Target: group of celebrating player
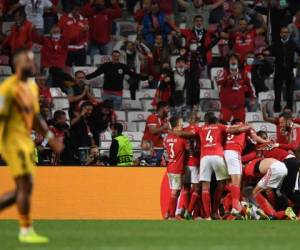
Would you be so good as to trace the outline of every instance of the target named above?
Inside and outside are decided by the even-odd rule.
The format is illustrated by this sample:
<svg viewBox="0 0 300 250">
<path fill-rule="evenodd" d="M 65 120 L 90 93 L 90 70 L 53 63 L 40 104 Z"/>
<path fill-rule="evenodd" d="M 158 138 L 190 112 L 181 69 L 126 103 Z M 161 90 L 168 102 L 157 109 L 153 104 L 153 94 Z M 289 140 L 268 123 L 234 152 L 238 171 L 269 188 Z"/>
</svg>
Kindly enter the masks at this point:
<svg viewBox="0 0 300 250">
<path fill-rule="evenodd" d="M 168 160 L 167 171 L 171 192 L 166 219 L 203 219 L 207 220 L 216 219 L 284 219 L 297 220 L 300 213 L 299 170 L 300 163 L 292 151 L 288 151 L 293 143 L 286 137 L 293 137 L 297 139 L 296 133 L 298 128 L 291 116 L 286 112 L 281 115 L 277 122 L 278 133 L 289 142 L 269 140 L 267 133 L 263 131 L 256 132 L 253 128 L 237 119 L 232 120 L 231 125 L 222 125 L 212 111 L 204 115 L 204 125 L 198 126 L 199 119 L 196 113 L 192 113 L 188 127 L 183 128 L 183 120 L 179 117 L 171 117 L 169 121 L 171 129 L 163 141 Z"/>
</svg>

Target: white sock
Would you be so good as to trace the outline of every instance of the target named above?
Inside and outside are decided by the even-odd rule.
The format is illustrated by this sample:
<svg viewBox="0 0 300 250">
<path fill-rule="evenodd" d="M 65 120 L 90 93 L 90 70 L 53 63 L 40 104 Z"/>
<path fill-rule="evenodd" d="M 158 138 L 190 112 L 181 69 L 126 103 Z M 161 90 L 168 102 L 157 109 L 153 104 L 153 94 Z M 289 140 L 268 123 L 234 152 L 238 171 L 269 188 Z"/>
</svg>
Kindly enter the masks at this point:
<svg viewBox="0 0 300 250">
<path fill-rule="evenodd" d="M 25 235 L 29 233 L 30 230 L 31 232 L 32 228 L 33 227 L 21 227 L 20 230 L 21 235 Z"/>
</svg>

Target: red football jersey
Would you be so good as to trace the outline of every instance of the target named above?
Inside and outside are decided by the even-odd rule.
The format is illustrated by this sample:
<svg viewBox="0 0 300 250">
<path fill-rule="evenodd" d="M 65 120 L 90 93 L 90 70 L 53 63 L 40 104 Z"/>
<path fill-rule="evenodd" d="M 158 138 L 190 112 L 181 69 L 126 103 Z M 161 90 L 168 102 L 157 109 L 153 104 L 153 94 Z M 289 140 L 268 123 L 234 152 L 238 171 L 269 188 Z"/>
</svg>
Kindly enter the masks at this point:
<svg viewBox="0 0 300 250">
<path fill-rule="evenodd" d="M 225 150 L 232 150 L 237 151 L 241 154 L 245 147 L 246 141 L 247 136 L 252 135 L 250 134 L 255 132 L 252 130 L 248 131 L 250 132 L 245 132 L 238 134 L 227 134 L 227 136 L 225 146 Z"/>
<path fill-rule="evenodd" d="M 164 140 L 164 145 L 168 155 L 168 160 L 167 171 L 168 173 L 179 174 L 183 174 L 184 172 L 184 165 L 185 155 L 186 143 L 185 139 L 182 138 L 171 134 L 168 134 L 166 138 Z"/>
<path fill-rule="evenodd" d="M 147 119 L 144 133 L 143 140 L 148 140 L 152 141 L 154 147 L 163 147 L 163 139 L 164 133 L 157 134 L 155 135 L 150 133 L 149 128 L 149 126 L 156 126 L 154 127 L 158 128 L 162 127 L 166 122 L 167 124 L 167 120 L 163 120 L 158 117 L 157 114 L 151 114 Z"/>
<path fill-rule="evenodd" d="M 205 125 L 199 128 L 199 133 L 201 148 L 201 158 L 208 155 L 213 155 L 213 156 L 217 155 L 222 156 L 224 155 L 223 143 L 227 130 L 227 126 L 220 124 L 216 124 L 212 125 Z"/>
<path fill-rule="evenodd" d="M 187 147 L 189 148 L 192 153 L 188 154 L 186 157 L 186 166 L 194 166 L 199 167 L 200 163 L 200 154 L 199 149 L 200 145 L 199 137 L 195 137 L 197 138 L 190 139 L 186 141 L 187 143 Z M 189 125 L 188 127 L 184 128 L 184 131 L 188 131 L 194 133 L 194 134 L 198 134 L 199 130 L 199 126 L 197 125 Z"/>
</svg>

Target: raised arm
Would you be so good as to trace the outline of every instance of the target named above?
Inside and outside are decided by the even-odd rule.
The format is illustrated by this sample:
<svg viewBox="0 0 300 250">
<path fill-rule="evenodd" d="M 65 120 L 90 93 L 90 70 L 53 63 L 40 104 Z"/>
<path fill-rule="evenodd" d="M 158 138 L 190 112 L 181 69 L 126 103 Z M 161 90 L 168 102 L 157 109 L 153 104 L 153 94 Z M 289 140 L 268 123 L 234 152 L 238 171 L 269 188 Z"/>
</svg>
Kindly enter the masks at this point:
<svg viewBox="0 0 300 250">
<path fill-rule="evenodd" d="M 232 134 L 237 134 L 245 132 L 250 130 L 251 128 L 250 126 L 246 125 L 238 126 L 240 125 L 233 125 L 235 126 L 231 126 L 227 127 L 227 131 L 225 132 Z"/>
<path fill-rule="evenodd" d="M 216 2 L 215 3 L 210 5 L 211 8 L 214 9 L 224 4 L 224 0 L 220 0 Z"/>
<path fill-rule="evenodd" d="M 189 2 L 187 1 L 181 0 L 177 0 L 178 3 L 181 7 L 186 8 L 189 6 Z"/>
<path fill-rule="evenodd" d="M 86 74 L 86 79 L 89 80 L 95 78 L 100 75 L 104 73 L 104 68 L 105 64 L 102 64 L 97 70 L 92 73 L 91 73 L 87 75 Z"/>
</svg>

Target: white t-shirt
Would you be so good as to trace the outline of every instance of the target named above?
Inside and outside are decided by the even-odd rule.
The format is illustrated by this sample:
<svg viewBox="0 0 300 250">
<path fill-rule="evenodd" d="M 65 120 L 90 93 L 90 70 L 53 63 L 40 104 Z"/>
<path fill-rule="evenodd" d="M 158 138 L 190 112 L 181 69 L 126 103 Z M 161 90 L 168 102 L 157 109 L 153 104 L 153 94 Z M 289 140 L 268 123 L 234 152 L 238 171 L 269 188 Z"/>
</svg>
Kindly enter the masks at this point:
<svg viewBox="0 0 300 250">
<path fill-rule="evenodd" d="M 51 8 L 53 4 L 52 3 L 50 0 L 20 0 L 19 3 L 20 5 L 25 6 L 25 12 L 28 20 L 33 23 L 34 26 L 38 29 L 43 29 L 44 25 L 43 18 L 44 9 L 49 8 Z"/>
</svg>

